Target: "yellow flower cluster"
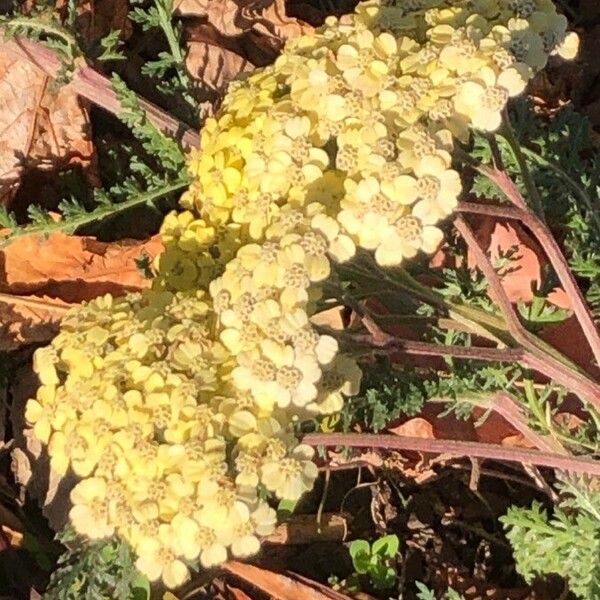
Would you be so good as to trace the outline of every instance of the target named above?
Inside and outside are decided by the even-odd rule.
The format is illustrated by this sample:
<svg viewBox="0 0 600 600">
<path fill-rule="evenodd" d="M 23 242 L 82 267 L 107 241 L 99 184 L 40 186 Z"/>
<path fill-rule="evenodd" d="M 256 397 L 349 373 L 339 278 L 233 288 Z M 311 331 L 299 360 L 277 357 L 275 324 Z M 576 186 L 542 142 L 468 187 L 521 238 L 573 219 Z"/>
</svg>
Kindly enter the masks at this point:
<svg viewBox="0 0 600 600">
<path fill-rule="evenodd" d="M 250 390 L 234 356 L 218 338 L 218 317 L 204 291 L 172 293 L 154 290 L 120 299 L 104 296 L 67 315 L 53 344 L 36 352 L 34 365 L 41 383 L 36 399 L 29 400 L 25 414 L 37 438 L 47 444 L 52 470 L 63 476 L 69 469 L 82 480 L 71 491 L 70 521 L 78 532 L 95 540 L 115 533 L 129 542 L 138 556 L 137 565 L 151 580 L 161 578 L 168 587 L 178 587 L 189 575 L 188 565 L 198 561 L 206 568 L 227 560 L 228 553 L 241 558 L 259 551 L 259 537 L 271 532 L 275 524 L 275 511 L 257 495 L 259 485 L 281 498 L 296 499 L 312 487 L 317 471 L 310 446 L 298 445 L 289 427 L 295 410 L 286 411 L 285 393 L 288 403 L 309 397 L 316 402 L 315 369 L 309 358 L 314 345 L 330 363 L 336 348 L 326 352 L 327 342 L 319 339 L 306 322 L 289 321 L 289 333 L 303 339 L 307 355 L 289 357 L 265 346 L 262 370 L 274 376 L 269 380 L 253 381 L 251 385 L 278 386 L 264 397 L 276 395 L 277 403 L 257 403 L 258 392 Z M 327 391 L 338 408 L 343 382 L 336 386 L 335 376 L 345 364 L 329 365 L 331 384 Z M 288 383 L 302 377 L 297 389 Z M 320 393 L 321 402 L 328 401 L 327 393 Z"/>
<path fill-rule="evenodd" d="M 201 148 L 190 164 L 196 180 L 183 199 L 183 206 L 196 211 L 207 223 L 239 227 L 242 235 L 261 243 L 285 206 L 304 211 L 316 201 L 356 246 L 373 252 L 380 266 L 396 266 L 421 251 L 434 252 L 443 238 L 437 223 L 454 211 L 461 188 L 459 174 L 450 167 L 453 140 L 467 140 L 470 127 L 492 132 L 498 128 L 508 99 L 521 93 L 531 76 L 544 66 L 550 53 L 572 58 L 577 50 L 577 35 L 567 33 L 567 18 L 557 14 L 552 0 L 368 0 L 358 5 L 356 13 L 338 20 L 330 17 L 323 28 L 290 42 L 274 64 L 232 84 L 217 118 L 209 120 L 202 132 Z M 348 259 L 354 251 L 345 239 L 342 254 L 329 254 L 336 260 Z"/>
<path fill-rule="evenodd" d="M 495 131 L 508 98 L 520 93 L 528 80 L 554 52 L 571 58 L 578 45 L 549 0 L 366 0 L 354 12 L 288 44 L 276 63 L 232 84 L 217 118 L 208 120 L 201 134 L 201 148 L 189 161 L 194 182 L 182 198 L 182 211 L 167 216 L 161 229 L 166 251 L 158 258 L 154 289 L 119 300 L 104 296 L 68 314 L 53 344 L 36 352 L 34 365 L 41 382 L 36 398 L 28 402 L 26 416 L 36 437 L 47 445 L 53 470 L 62 475 L 70 469 L 82 480 L 72 490 L 70 519 L 76 530 L 92 539 L 117 534 L 133 545 L 140 571 L 172 588 L 184 582 L 195 562 L 207 567 L 259 551 L 259 538 L 274 529 L 275 515 L 260 491 L 293 501 L 312 488 L 317 472 L 311 448 L 297 443 L 293 426 L 307 417 L 339 411 L 346 396 L 357 393 L 362 373 L 354 360 L 340 353 L 335 338 L 320 334 L 310 322 L 335 262 L 350 261 L 359 248 L 373 253 L 380 266 L 397 266 L 421 251 L 433 253 L 443 238 L 437 224 L 455 209 L 462 182 L 451 164 L 454 139 L 467 140 L 470 128 Z"/>
</svg>

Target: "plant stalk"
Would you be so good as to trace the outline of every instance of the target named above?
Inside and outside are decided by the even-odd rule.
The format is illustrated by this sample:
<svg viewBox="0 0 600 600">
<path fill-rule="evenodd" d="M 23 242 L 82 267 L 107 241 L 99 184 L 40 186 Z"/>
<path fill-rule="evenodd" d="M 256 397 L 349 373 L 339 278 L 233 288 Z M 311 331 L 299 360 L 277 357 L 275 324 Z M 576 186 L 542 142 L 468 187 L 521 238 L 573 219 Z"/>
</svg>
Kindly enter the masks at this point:
<svg viewBox="0 0 600 600">
<path fill-rule="evenodd" d="M 96 71 L 90 66 L 85 65 L 75 70 L 70 84 L 74 92 L 111 113 L 118 116 L 122 111 L 120 103 L 113 89 L 110 79 Z M 37 67 L 51 78 L 56 78 L 60 71 L 63 64 L 57 52 L 39 43 L 20 37 L 13 39 L 5 40 L 0 27 L 0 43 L 4 43 L 6 47 L 20 58 L 28 61 Z M 147 115 L 149 120 L 159 129 L 180 142 L 185 149 L 199 148 L 199 136 L 197 132 L 147 100 L 139 97 L 140 105 Z"/>
<path fill-rule="evenodd" d="M 591 379 L 573 363 L 556 350 L 529 332 L 524 328 L 504 290 L 497 274 L 487 256 L 464 218 L 460 215 L 453 221 L 456 228 L 467 243 L 474 255 L 478 266 L 488 281 L 495 300 L 501 309 L 507 324 L 508 330 L 515 342 L 529 352 L 528 362 L 532 368 L 546 375 L 587 400 L 598 410 L 600 410 L 600 385 Z"/>
<path fill-rule="evenodd" d="M 520 221 L 528 228 L 539 241 L 544 249 L 547 256 L 572 304 L 573 310 L 591 349 L 597 365 L 600 365 L 600 333 L 595 323 L 591 312 L 581 291 L 578 286 L 566 260 L 563 255 L 555 239 L 545 225 L 530 211 L 517 208 L 482 204 L 470 202 L 461 202 L 458 207 L 458 211 Z M 512 180 L 509 180 L 513 186 Z"/>
<path fill-rule="evenodd" d="M 312 433 L 304 436 L 301 442 L 314 447 L 322 446 L 329 447 L 339 446 L 391 450 L 403 450 L 441 454 L 447 454 L 459 457 L 479 458 L 549 467 L 569 472 L 600 476 L 600 462 L 589 458 L 568 456 L 550 452 L 519 448 L 514 448 L 493 444 L 443 439 L 432 439 L 386 434 L 340 433 Z"/>
</svg>

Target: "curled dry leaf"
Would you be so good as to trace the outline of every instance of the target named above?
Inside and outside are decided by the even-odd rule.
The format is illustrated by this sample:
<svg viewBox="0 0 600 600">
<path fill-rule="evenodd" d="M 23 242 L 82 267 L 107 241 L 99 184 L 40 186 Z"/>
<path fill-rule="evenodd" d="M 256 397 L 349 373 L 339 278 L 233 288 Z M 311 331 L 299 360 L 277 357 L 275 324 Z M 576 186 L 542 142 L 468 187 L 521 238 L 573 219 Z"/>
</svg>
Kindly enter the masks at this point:
<svg viewBox="0 0 600 600">
<path fill-rule="evenodd" d="M 239 1 L 234 0 L 175 0 L 173 7 L 175 15 L 185 17 L 203 17 L 222 34 L 226 36 L 235 36 L 243 33 L 244 29 L 239 20 L 241 10 Z"/>
<path fill-rule="evenodd" d="M 273 45 L 280 47 L 285 40 L 295 37 L 312 30 L 311 26 L 297 19 L 287 16 L 285 0 L 174 0 L 174 11 L 176 15 L 190 17 L 203 17 L 222 34 L 229 37 L 242 35 L 251 30 L 271 39 Z"/>
<path fill-rule="evenodd" d="M 163 249 L 158 235 L 146 241 L 127 240 L 116 243 L 101 242 L 91 237 L 69 236 L 62 233 L 55 233 L 45 238 L 38 236 L 28 236 L 17 239 L 0 252 L 0 292 L 21 295 L 45 295 L 72 303 L 84 301 L 106 293 L 119 294 L 148 287 L 149 283 L 136 265 L 136 259 L 146 255 L 152 259 Z"/>
<path fill-rule="evenodd" d="M 35 126 L 35 119 L 46 84 L 45 80 L 34 66 L 3 51 L 0 45 L 0 104 L 2 108 L 0 115 L 0 204 L 7 204 L 17 187 L 24 168 L 24 159 L 30 152 Z"/>
<path fill-rule="evenodd" d="M 22 176 L 27 168 L 58 169 L 75 164 L 90 165 L 94 154 L 86 106 L 74 93 L 68 84 L 56 91 L 51 88 L 49 77 L 31 63 L 16 56 L 8 44 L 0 44 L 0 152 L 0 204 L 9 204 L 17 189 Z"/>
<path fill-rule="evenodd" d="M 64 302 L 52 298 L 31 296 L 25 297 L 11 297 L 10 295 L 0 294 L 0 351 L 11 351 L 25 344 L 40 343 L 47 343 L 55 336 L 58 331 L 60 320 L 65 311 L 70 305 Z"/>
<path fill-rule="evenodd" d="M 125 241 L 117 243 L 104 243 L 89 237 L 69 236 L 56 232 L 47 238 L 32 236 L 20 238 L 0 252 L 0 350 L 11 350 L 26 344 L 47 342 L 56 334 L 62 314 L 70 305 L 107 293 L 118 295 L 147 287 L 150 283 L 136 266 L 136 259 L 146 255 L 152 260 L 163 248 L 158 236 L 145 242 L 135 241 Z"/>
<path fill-rule="evenodd" d="M 243 51 L 234 40 L 223 38 L 216 29 L 208 25 L 199 25 L 187 30 L 188 43 L 187 41 L 188 52 L 186 58 L 186 68 L 200 94 L 202 100 L 213 102 L 217 100 L 230 82 L 243 72 L 253 71 L 254 65 L 241 55 Z"/>
<path fill-rule="evenodd" d="M 433 427 L 427 420 L 419 417 L 411 419 L 400 425 L 389 429 L 388 431 L 397 435 L 405 436 L 418 437 L 430 439 L 435 437 Z"/>
</svg>

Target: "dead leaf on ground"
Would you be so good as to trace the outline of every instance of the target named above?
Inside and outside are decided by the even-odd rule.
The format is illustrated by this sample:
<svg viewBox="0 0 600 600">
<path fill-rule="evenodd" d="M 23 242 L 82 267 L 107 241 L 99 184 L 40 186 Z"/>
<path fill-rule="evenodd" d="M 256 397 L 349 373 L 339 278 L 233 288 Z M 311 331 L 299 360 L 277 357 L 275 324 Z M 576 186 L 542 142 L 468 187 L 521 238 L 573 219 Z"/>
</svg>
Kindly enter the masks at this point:
<svg viewBox="0 0 600 600">
<path fill-rule="evenodd" d="M 271 39 L 279 48 L 285 40 L 307 33 L 313 30 L 311 26 L 286 14 L 285 0 L 174 0 L 174 12 L 177 16 L 188 17 L 203 17 L 222 34 L 230 37 L 242 35 L 248 31 L 253 30 Z"/>
<path fill-rule="evenodd" d="M 76 10 L 75 28 L 85 41 L 91 44 L 106 36 L 113 30 L 120 30 L 120 38 L 127 39 L 133 30 L 128 15 L 130 8 L 128 0 L 82 0 L 76 3 L 75 12 Z M 54 6 L 50 9 L 53 14 L 57 13 L 64 22 L 68 14 L 69 0 L 55 0 Z M 34 8 L 39 9 L 39 2 L 35 0 L 25 0 L 22 11 L 27 14 Z"/>
<path fill-rule="evenodd" d="M 48 343 L 58 332 L 60 321 L 65 311 L 70 305 L 60 300 L 44 296 L 12 297 L 8 295 L 0 294 L 0 351 L 11 351 L 26 344 Z"/>
<path fill-rule="evenodd" d="M 434 438 L 433 426 L 425 419 L 417 417 L 409 420 L 398 426 L 387 429 L 389 432 L 401 436 L 418 437 L 428 439 Z"/>
<path fill-rule="evenodd" d="M 184 30 L 188 51 L 186 59 L 186 67 L 199 93 L 199 100 L 216 104 L 230 82 L 242 73 L 251 71 L 255 68 L 272 62 L 287 40 L 311 31 L 313 27 L 295 18 L 287 16 L 284 0 L 252 0 L 245 2 L 238 0 L 175 0 L 174 13 L 184 18 Z"/>
<path fill-rule="evenodd" d="M 128 240 L 112 243 L 101 242 L 92 237 L 70 236 L 60 233 L 55 233 L 46 238 L 39 236 L 28 236 L 17 239 L 0 252 L 0 292 L 19 295 L 45 295 L 71 303 L 77 303 L 107 293 L 118 295 L 123 293 L 148 287 L 150 283 L 138 269 L 135 260 L 146 254 L 151 259 L 162 251 L 162 244 L 159 237 L 155 236 L 147 241 Z"/>
<path fill-rule="evenodd" d="M 349 596 L 333 590 L 315 582 L 310 582 L 305 578 L 292 574 L 285 575 L 264 569 L 257 566 L 234 561 L 229 561 L 223 565 L 224 571 L 246 582 L 251 586 L 260 590 L 274 600 L 350 600 Z"/>
<path fill-rule="evenodd" d="M 136 265 L 136 259 L 146 256 L 152 259 L 162 251 L 162 244 L 158 235 L 144 242 L 129 240 L 113 243 L 100 242 L 90 237 L 67 236 L 61 233 L 55 233 L 46 238 L 39 236 L 29 236 L 17 239 L 0 252 L 0 350 L 13 350 L 25 344 L 46 343 L 56 334 L 63 314 L 70 305 L 91 299 L 106 293 L 118 295 L 148 287 L 151 281 L 146 279 Z"/>
<path fill-rule="evenodd" d="M 94 154 L 86 104 L 72 92 L 71 86 L 67 85 L 56 91 L 52 89 L 48 76 L 29 62 L 16 56 L 7 44 L 0 44 L 0 154 L 0 204 L 7 205 L 12 198 L 26 169 L 31 168 L 47 170 L 61 169 L 76 164 L 87 166 L 91 164 Z M 32 199 L 36 203 L 40 202 L 36 199 Z"/>
<path fill-rule="evenodd" d="M 543 251 L 539 245 L 519 224 L 490 218 L 483 218 L 480 222 L 477 232 L 478 237 L 489 250 L 491 261 L 496 262 L 509 255 L 511 257 L 507 267 L 501 270 L 500 274 L 503 287 L 511 302 L 530 302 L 533 298 L 533 290 L 541 284 L 541 269 L 548 261 Z M 561 288 L 556 288 L 549 296 L 549 301 L 562 308 L 570 308 L 570 303 L 568 297 Z M 476 263 L 473 254 L 469 252 L 469 266 L 475 268 Z"/>
<path fill-rule="evenodd" d="M 213 102 L 223 93 L 229 83 L 242 73 L 252 71 L 255 67 L 251 62 L 242 56 L 243 50 L 237 46 L 237 41 L 222 37 L 218 31 L 209 25 L 193 26 L 187 30 L 187 42 L 188 52 L 186 58 L 186 68 L 193 80 L 195 87 L 201 92 L 202 100 Z"/>
</svg>

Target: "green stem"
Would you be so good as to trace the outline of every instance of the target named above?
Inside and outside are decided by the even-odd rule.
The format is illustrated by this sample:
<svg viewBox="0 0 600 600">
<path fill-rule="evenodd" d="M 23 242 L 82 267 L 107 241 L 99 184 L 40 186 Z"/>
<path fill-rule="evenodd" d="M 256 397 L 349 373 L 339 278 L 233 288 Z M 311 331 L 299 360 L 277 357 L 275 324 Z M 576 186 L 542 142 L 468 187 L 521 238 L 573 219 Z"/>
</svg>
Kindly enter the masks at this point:
<svg viewBox="0 0 600 600">
<path fill-rule="evenodd" d="M 45 33 L 62 39 L 68 46 L 71 53 L 77 48 L 77 41 L 73 36 L 59 26 L 55 26 L 25 17 L 15 17 L 7 20 L 3 23 L 0 22 L 0 26 L 4 25 L 5 27 L 12 28 L 18 28 L 20 27 Z"/>
<path fill-rule="evenodd" d="M 519 167 L 529 198 L 534 210 L 540 219 L 544 220 L 544 212 L 542 199 L 536 186 L 528 166 L 527 161 L 517 137 L 511 124 L 508 113 L 505 109 L 502 128 L 499 133 L 507 142 Z"/>
<path fill-rule="evenodd" d="M 176 66 L 177 76 L 183 89 L 183 94 L 185 99 L 191 106 L 195 106 L 195 102 L 189 91 L 191 87 L 191 82 L 185 70 L 185 57 L 182 51 L 179 39 L 173 27 L 172 16 L 172 0 L 165 2 L 161 0 L 155 0 L 155 5 L 159 16 L 160 26 L 165 35 L 171 54 L 176 59 Z"/>
<path fill-rule="evenodd" d="M 102 206 L 88 213 L 83 214 L 72 219 L 27 226 L 18 229 L 0 242 L 0 249 L 6 247 L 16 239 L 30 235 L 46 235 L 57 232 L 73 233 L 81 227 L 98 222 L 135 207 L 151 203 L 171 193 L 176 192 L 189 186 L 189 179 L 174 182 L 158 189 L 143 193 L 123 202 L 106 206 Z"/>
</svg>

